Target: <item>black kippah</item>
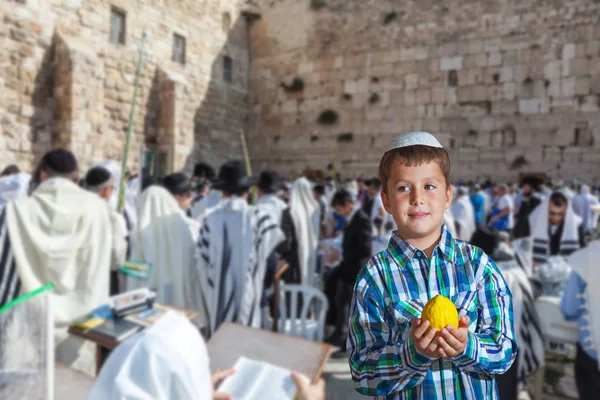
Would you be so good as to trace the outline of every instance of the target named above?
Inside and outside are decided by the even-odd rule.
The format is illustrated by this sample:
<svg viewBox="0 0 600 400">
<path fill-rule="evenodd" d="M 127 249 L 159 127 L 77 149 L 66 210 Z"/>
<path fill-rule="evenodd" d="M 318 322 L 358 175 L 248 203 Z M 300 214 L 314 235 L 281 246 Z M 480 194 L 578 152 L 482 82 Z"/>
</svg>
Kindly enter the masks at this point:
<svg viewBox="0 0 600 400">
<path fill-rule="evenodd" d="M 44 169 L 49 169 L 57 173 L 62 174 L 69 174 L 74 172 L 78 169 L 76 157 L 69 150 L 58 148 L 50 151 L 45 154 L 42 159 L 42 165 Z"/>
<path fill-rule="evenodd" d="M 91 187 L 97 187 L 102 185 L 108 182 L 111 178 L 111 174 L 106 168 L 100 167 L 96 167 L 89 170 L 85 178 L 85 182 L 86 186 Z"/>
</svg>

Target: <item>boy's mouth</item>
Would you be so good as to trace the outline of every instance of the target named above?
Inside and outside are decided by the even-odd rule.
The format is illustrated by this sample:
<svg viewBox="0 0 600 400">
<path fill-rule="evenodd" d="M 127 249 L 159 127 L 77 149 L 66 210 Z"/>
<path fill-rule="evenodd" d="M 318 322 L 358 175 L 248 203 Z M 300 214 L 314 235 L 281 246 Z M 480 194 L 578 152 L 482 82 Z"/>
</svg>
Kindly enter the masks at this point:
<svg viewBox="0 0 600 400">
<path fill-rule="evenodd" d="M 428 216 L 429 214 L 430 213 L 421 212 L 418 212 L 414 213 L 410 213 L 408 214 L 410 218 L 417 219 L 422 219 Z"/>
</svg>

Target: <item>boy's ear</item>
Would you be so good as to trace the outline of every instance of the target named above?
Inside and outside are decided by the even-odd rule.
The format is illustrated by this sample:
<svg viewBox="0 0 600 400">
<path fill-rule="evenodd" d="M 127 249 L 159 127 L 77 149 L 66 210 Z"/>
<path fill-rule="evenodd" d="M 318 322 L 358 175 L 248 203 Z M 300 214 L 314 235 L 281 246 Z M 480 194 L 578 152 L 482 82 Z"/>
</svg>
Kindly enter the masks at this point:
<svg viewBox="0 0 600 400">
<path fill-rule="evenodd" d="M 448 184 L 447 187 L 446 194 L 446 198 L 445 209 L 448 210 L 452 203 L 452 186 Z"/>
<path fill-rule="evenodd" d="M 384 208 L 388 214 L 392 214 L 391 209 L 391 205 L 388 197 L 386 193 L 382 190 L 380 193 L 380 197 L 381 197 Z"/>
</svg>

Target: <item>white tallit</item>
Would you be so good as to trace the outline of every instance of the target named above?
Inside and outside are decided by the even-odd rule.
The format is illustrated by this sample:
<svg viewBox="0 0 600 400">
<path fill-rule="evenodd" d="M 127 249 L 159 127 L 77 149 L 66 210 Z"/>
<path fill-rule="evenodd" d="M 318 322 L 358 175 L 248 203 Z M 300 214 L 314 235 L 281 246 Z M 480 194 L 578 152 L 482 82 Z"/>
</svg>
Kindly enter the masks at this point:
<svg viewBox="0 0 600 400">
<path fill-rule="evenodd" d="M 521 380 L 544 365 L 545 361 L 544 346 L 544 339 L 540 328 L 539 317 L 536 310 L 533 285 L 529 279 L 524 268 L 519 267 L 515 261 L 509 261 L 507 262 L 499 262 L 498 266 L 512 294 L 514 327 L 515 334 L 519 349 L 517 354 L 518 360 L 518 379 Z"/>
<path fill-rule="evenodd" d="M 568 259 L 568 263 L 573 269 L 586 283 L 586 289 L 584 294 L 587 298 L 587 303 L 589 310 L 588 317 L 590 321 L 590 325 L 592 330 L 591 335 L 595 349 L 600 349 L 600 290 L 596 290 L 600 283 L 600 268 L 598 268 L 598 260 L 600 256 L 600 241 L 592 241 L 587 247 L 572 254 Z M 598 367 L 600 370 L 600 358 L 598 361 Z"/>
<path fill-rule="evenodd" d="M 599 215 L 592 211 L 592 207 L 600 204 L 597 198 L 591 194 L 590 186 L 584 184 L 581 188 L 581 193 L 573 199 L 573 207 L 578 216 L 582 218 L 585 230 L 587 232 L 591 231 L 596 229 Z"/>
<path fill-rule="evenodd" d="M 533 211 L 529 217 L 529 222 L 533 241 L 534 261 L 540 263 L 544 262 L 550 255 L 549 224 L 549 210 L 550 196 L 547 196 L 539 206 Z M 578 229 L 582 221 L 575 213 L 569 200 L 567 207 L 561 239 L 560 250 L 559 255 L 567 255 L 580 247 Z"/>
<path fill-rule="evenodd" d="M 212 399 L 213 393 L 207 348 L 197 329 L 183 316 L 173 313 L 168 313 L 152 326 L 127 340 L 116 348 L 106 361 L 87 398 L 89 400 L 191 400 Z"/>
<path fill-rule="evenodd" d="M 460 225 L 460 229 L 456 239 L 465 241 L 469 241 L 476 230 L 475 221 L 474 210 L 469 198 L 468 195 L 462 195 L 455 201 L 453 203 L 450 209 L 456 224 Z"/>
<path fill-rule="evenodd" d="M 143 192 L 140 201 L 140 212 L 137 230 L 134 236 L 134 253 L 132 258 L 136 261 L 150 262 L 152 269 L 148 282 L 148 287 L 157 291 L 157 300 L 162 303 L 193 310 L 198 312 L 201 319 L 197 322 L 202 323 L 202 318 L 205 314 L 202 303 L 195 258 L 196 242 L 199 226 L 196 222 L 186 217 L 181 210 L 174 197 L 164 188 L 157 186 L 151 186 Z"/>
<path fill-rule="evenodd" d="M 204 286 L 202 290 L 209 317 L 209 335 L 216 331 L 220 324 L 227 321 L 239 322 L 254 327 L 261 327 L 260 299 L 262 294 L 267 258 L 283 238 L 283 233 L 277 224 L 261 208 L 248 206 L 246 200 L 233 196 L 222 200 L 216 208 L 205 217 L 200 233 L 199 243 L 200 255 L 198 259 L 198 269 L 202 276 L 201 281 Z"/>
<path fill-rule="evenodd" d="M 311 183 L 305 178 L 299 178 L 294 183 L 290 193 L 290 214 L 293 221 L 297 240 L 301 283 L 313 286 L 315 278 L 317 258 L 317 251 L 319 236 L 320 219 L 318 202 L 314 197 Z"/>
<path fill-rule="evenodd" d="M 21 292 L 26 293 L 52 282 L 56 285 L 52 293 L 55 325 L 55 342 L 57 346 L 57 359 L 75 367 L 89 371 L 90 366 L 77 364 L 83 342 L 66 334 L 66 327 L 75 319 L 89 312 L 105 302 L 109 294 L 109 276 L 112 236 L 108 205 L 95 194 L 85 191 L 69 180 L 61 178 L 53 178 L 41 183 L 30 197 L 13 201 L 7 205 L 7 226 L 19 277 L 21 281 Z"/>
<path fill-rule="evenodd" d="M 20 173 L 0 178 L 0 208 L 4 207 L 8 202 L 15 199 L 27 197 L 31 175 L 28 173 L 23 172 Z"/>
<path fill-rule="evenodd" d="M 258 207 L 269 214 L 272 219 L 279 225 L 281 225 L 282 213 L 288 206 L 285 202 L 280 199 L 275 195 L 271 194 L 266 194 L 259 198 L 256 205 Z"/>
</svg>

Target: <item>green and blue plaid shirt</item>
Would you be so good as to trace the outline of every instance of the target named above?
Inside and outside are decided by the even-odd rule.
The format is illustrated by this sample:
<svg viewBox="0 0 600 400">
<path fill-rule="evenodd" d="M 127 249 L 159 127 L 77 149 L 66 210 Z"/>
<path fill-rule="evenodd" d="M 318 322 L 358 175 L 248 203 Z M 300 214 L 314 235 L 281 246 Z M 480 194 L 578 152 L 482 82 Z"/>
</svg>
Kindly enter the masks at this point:
<svg viewBox="0 0 600 400">
<path fill-rule="evenodd" d="M 494 375 L 506 372 L 515 359 L 517 347 L 514 337 L 511 294 L 504 279 L 495 264 L 481 249 L 453 238 L 443 225 L 439 244 L 433 251 L 431 260 L 421 251 L 408 244 L 394 231 L 387 249 L 374 256 L 360 272 L 355 286 L 349 321 L 349 335 L 347 343 L 350 367 L 358 393 L 385 399 L 497 399 L 498 395 Z M 469 341 L 462 355 L 449 359 L 431 359 L 418 352 L 412 343 L 410 321 L 420 316 L 427 301 L 440 293 L 453 301 L 461 315 L 468 315 L 471 321 Z"/>
</svg>

